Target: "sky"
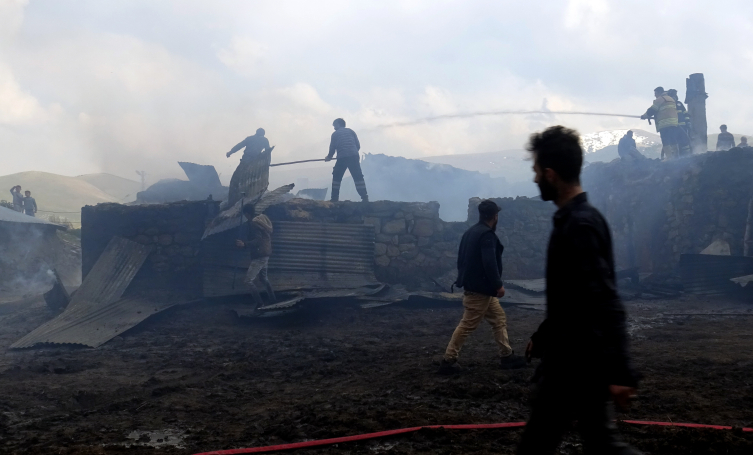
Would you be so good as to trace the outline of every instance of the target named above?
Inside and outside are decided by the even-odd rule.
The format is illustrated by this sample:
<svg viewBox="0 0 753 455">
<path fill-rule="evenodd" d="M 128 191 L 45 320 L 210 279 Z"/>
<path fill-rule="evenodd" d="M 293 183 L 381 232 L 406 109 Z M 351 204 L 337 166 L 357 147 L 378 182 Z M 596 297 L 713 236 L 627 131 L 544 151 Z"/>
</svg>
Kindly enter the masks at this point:
<svg viewBox="0 0 753 455">
<path fill-rule="evenodd" d="M 654 87 L 676 88 L 684 98 L 686 76 L 700 71 L 706 75 L 709 133 L 725 122 L 732 132 L 753 131 L 753 105 L 745 96 L 753 92 L 753 1 L 667 0 L 467 1 L 419 0 L 342 1 L 0 0 L 0 175 L 36 170 L 68 175 L 106 172 L 137 180 L 136 170 L 146 170 L 151 181 L 164 177 L 184 177 L 176 161 L 215 165 L 226 183 L 239 160 L 224 155 L 234 145 L 262 126 L 275 150 L 272 162 L 322 158 L 327 154 L 332 120 L 341 116 L 360 136 L 363 152 L 418 158 L 438 155 L 490 152 L 522 148 L 529 134 L 554 124 L 564 124 L 585 133 L 624 128 L 652 129 L 639 119 L 563 116 L 547 114 L 450 119 L 402 127 L 378 128 L 382 125 L 439 115 L 500 110 L 585 111 L 641 115 L 652 101 Z"/>
</svg>

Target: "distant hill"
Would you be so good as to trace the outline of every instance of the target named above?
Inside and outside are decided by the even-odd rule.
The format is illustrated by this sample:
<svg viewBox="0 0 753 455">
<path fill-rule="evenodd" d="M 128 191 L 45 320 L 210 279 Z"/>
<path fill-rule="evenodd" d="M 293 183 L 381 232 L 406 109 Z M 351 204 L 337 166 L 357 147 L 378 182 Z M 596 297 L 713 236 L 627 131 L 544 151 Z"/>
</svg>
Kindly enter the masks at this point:
<svg viewBox="0 0 753 455">
<path fill-rule="evenodd" d="M 52 214 L 64 217 L 73 222 L 77 225 L 80 221 L 80 209 L 85 205 L 93 205 L 105 202 L 118 202 L 116 198 L 93 185 L 79 178 L 59 175 L 45 172 L 29 171 L 4 176 L 0 176 L 0 190 L 4 191 L 0 198 L 9 201 L 12 197 L 9 190 L 12 186 L 21 185 L 23 190 L 30 190 L 37 203 L 39 212 L 37 216 L 46 218 Z"/>
<path fill-rule="evenodd" d="M 112 174 L 102 173 L 80 175 L 74 178 L 87 182 L 113 197 L 119 202 L 131 202 L 136 200 L 136 194 L 141 190 L 141 186 L 140 182 L 120 177 Z"/>
</svg>

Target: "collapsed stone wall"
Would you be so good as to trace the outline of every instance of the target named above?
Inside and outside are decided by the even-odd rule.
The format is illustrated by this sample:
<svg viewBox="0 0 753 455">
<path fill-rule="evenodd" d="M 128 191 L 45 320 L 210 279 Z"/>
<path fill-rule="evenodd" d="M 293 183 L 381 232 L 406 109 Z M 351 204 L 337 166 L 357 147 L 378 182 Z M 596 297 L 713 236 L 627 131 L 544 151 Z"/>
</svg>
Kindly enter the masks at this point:
<svg viewBox="0 0 753 455">
<path fill-rule="evenodd" d="M 129 291 L 167 291 L 193 297 L 202 296 L 202 270 L 199 257 L 201 240 L 207 221 L 212 219 L 218 211 L 219 201 L 183 201 L 166 204 L 142 205 L 126 205 L 108 203 L 82 207 L 82 273 L 85 278 L 113 236 L 119 236 L 146 245 L 152 245 L 154 249 L 129 286 Z"/>
<path fill-rule="evenodd" d="M 729 243 L 732 255 L 742 255 L 748 204 L 753 194 L 753 149 L 735 148 L 725 152 L 710 152 L 670 161 L 644 160 L 637 162 L 613 161 L 609 163 L 594 163 L 584 169 L 582 181 L 591 201 L 606 217 L 612 229 L 618 268 L 637 266 L 644 272 L 670 273 L 676 270 L 681 253 L 698 253 L 715 240 L 723 240 Z"/>
</svg>

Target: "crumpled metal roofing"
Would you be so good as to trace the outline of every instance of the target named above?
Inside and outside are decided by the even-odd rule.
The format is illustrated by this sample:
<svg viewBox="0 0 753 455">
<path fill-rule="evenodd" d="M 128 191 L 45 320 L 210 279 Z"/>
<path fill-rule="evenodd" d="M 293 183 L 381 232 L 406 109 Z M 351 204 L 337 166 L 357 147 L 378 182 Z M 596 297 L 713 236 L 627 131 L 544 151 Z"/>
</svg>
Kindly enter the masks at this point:
<svg viewBox="0 0 753 455">
<path fill-rule="evenodd" d="M 141 300 L 126 299 L 120 300 L 122 295 L 150 253 L 152 248 L 120 237 L 113 237 L 71 300 L 65 311 L 53 320 L 47 322 L 13 344 L 10 348 L 24 348 L 43 343 L 78 344 L 94 347 L 98 346 L 149 316 L 153 307 L 155 312 L 162 311 L 152 303 Z"/>
<path fill-rule="evenodd" d="M 264 152 L 250 159 L 242 160 L 232 175 L 229 187 L 228 201 L 228 205 L 232 206 L 241 199 L 243 192 L 247 199 L 255 202 L 267 190 L 269 183 L 269 169 L 271 158 L 271 152 Z"/>
<path fill-rule="evenodd" d="M 8 208 L 0 206 L 0 222 L 7 222 L 31 224 L 47 225 L 60 230 L 66 230 L 66 227 L 48 221 L 44 219 L 30 216 L 24 214 Z"/>
<path fill-rule="evenodd" d="M 732 278 L 740 277 L 753 274 L 753 257 L 697 254 L 681 254 L 679 266 L 685 292 L 704 295 L 717 295 L 726 293 L 733 289 L 735 285 L 731 282 Z"/>
<path fill-rule="evenodd" d="M 249 198 L 243 198 L 243 201 L 240 200 L 235 204 L 222 212 L 215 218 L 205 230 L 202 240 L 212 235 L 221 233 L 230 229 L 238 229 L 240 224 L 244 224 L 248 221 L 240 218 L 241 203 L 246 204 L 255 202 Z M 282 202 L 283 196 L 293 189 L 294 184 L 288 184 L 266 193 L 261 198 L 255 205 L 255 214 L 262 214 L 269 206 Z"/>
</svg>

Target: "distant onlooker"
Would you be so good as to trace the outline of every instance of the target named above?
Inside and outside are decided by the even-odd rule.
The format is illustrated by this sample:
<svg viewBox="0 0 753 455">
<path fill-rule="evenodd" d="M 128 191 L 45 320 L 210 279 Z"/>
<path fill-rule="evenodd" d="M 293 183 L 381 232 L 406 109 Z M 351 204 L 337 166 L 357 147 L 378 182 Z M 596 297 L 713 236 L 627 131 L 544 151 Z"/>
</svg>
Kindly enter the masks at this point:
<svg viewBox="0 0 753 455">
<path fill-rule="evenodd" d="M 721 125 L 720 128 L 721 131 L 718 137 L 716 148 L 717 151 L 725 151 L 735 147 L 735 142 L 734 137 L 731 133 L 727 132 L 727 125 Z"/>
<path fill-rule="evenodd" d="M 14 209 L 19 212 L 23 212 L 23 196 L 21 192 L 22 187 L 20 185 L 16 185 L 10 189 L 10 191 L 13 197 L 12 201 Z"/>
<path fill-rule="evenodd" d="M 25 193 L 25 197 L 23 197 L 23 210 L 26 215 L 34 217 L 37 210 L 37 205 L 35 199 L 31 197 L 31 193 L 28 189 Z"/>
<path fill-rule="evenodd" d="M 750 147 L 747 140 L 747 137 L 743 136 L 740 140 L 740 144 L 737 147 L 744 148 Z"/>
</svg>

